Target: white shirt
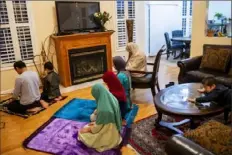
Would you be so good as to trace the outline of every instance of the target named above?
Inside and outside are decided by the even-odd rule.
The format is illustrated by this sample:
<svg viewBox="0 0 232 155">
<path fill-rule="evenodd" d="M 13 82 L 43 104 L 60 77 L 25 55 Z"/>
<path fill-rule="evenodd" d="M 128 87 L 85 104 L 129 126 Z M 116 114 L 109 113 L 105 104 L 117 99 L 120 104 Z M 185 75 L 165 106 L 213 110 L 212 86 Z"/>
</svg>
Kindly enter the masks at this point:
<svg viewBox="0 0 232 155">
<path fill-rule="evenodd" d="M 15 82 L 15 87 L 13 93 L 13 97 L 16 98 L 20 97 L 20 104 L 24 105 L 28 105 L 34 103 L 32 102 L 40 100 L 40 93 L 39 86 L 40 82 L 39 77 L 37 73 L 33 71 L 26 71 L 24 72 L 18 76 Z"/>
</svg>

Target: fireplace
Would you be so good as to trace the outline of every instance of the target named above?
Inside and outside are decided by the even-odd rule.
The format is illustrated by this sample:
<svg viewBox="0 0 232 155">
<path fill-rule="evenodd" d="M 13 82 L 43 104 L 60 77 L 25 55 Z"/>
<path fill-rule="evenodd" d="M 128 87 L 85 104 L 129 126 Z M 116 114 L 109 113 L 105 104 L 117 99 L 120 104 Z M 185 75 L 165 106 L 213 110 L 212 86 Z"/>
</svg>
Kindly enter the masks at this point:
<svg viewBox="0 0 232 155">
<path fill-rule="evenodd" d="M 102 77 L 102 74 L 106 71 L 111 71 L 113 63 L 112 61 L 111 42 L 111 36 L 114 31 L 105 31 L 107 32 L 84 33 L 78 33 L 70 35 L 59 36 L 53 35 L 52 38 L 54 40 L 56 51 L 56 55 L 61 84 L 65 87 L 68 87 L 72 85 L 92 80 Z"/>
<path fill-rule="evenodd" d="M 107 70 L 106 50 L 106 46 L 104 45 L 100 46 L 98 46 L 83 48 L 75 49 L 71 49 L 68 51 L 69 55 L 69 64 L 70 68 L 71 78 L 72 85 L 81 83 L 97 79 L 102 77 L 102 76 Z"/>
</svg>

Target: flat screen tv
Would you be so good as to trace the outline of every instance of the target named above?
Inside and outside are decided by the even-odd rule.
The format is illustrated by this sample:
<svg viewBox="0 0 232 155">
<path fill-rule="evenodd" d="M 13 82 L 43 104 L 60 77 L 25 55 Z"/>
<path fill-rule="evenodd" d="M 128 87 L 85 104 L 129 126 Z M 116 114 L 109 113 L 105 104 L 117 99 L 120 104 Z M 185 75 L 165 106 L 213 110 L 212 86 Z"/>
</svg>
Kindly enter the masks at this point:
<svg viewBox="0 0 232 155">
<path fill-rule="evenodd" d="M 95 12 L 99 12 L 100 10 L 99 2 L 87 2 L 71 1 L 65 2 L 67 1 L 56 1 L 56 12 L 57 16 L 58 28 L 59 33 L 66 32 L 86 31 L 87 30 L 97 30 L 100 28 L 92 22 L 90 18 Z"/>
</svg>

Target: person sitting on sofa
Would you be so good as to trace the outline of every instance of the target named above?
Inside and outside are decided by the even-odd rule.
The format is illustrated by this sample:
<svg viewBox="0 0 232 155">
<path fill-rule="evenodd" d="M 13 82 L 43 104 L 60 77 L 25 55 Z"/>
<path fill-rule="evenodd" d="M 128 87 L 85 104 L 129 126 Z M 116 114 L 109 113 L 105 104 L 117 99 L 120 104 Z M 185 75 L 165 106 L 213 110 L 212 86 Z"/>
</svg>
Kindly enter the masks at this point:
<svg viewBox="0 0 232 155">
<path fill-rule="evenodd" d="M 14 63 L 14 67 L 15 71 L 20 75 L 16 78 L 15 83 L 15 87 L 13 91 L 13 98 L 11 102 L 7 105 L 6 106 L 8 109 L 9 110 L 16 113 L 25 114 L 28 112 L 35 112 L 43 107 L 45 108 L 49 105 L 45 104 L 42 104 L 38 101 L 40 101 L 40 92 L 39 88 L 40 82 L 39 77 L 37 73 L 33 71 L 28 71 L 26 65 L 23 61 L 18 61 Z"/>
<path fill-rule="evenodd" d="M 202 85 L 203 83 L 203 88 L 197 90 L 201 93 L 204 93 L 205 95 L 206 96 L 196 98 L 194 99 L 189 98 L 188 101 L 193 102 L 203 103 L 206 102 L 211 102 L 213 101 L 219 104 L 220 105 L 224 106 L 225 109 L 224 114 L 225 123 L 227 123 L 228 119 L 228 114 L 231 109 L 232 99 L 232 90 L 222 85 L 216 83 L 216 81 L 214 77 L 208 77 L 204 79 L 203 78 Z"/>
</svg>

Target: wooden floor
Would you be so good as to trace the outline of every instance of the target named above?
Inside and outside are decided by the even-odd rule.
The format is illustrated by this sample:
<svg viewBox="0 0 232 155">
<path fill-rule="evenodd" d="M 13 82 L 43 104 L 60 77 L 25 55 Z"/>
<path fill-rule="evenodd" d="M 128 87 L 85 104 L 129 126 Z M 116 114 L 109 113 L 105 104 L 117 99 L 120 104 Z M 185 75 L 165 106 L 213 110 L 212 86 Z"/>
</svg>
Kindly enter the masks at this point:
<svg viewBox="0 0 232 155">
<path fill-rule="evenodd" d="M 20 117 L 0 112 L 1 122 L 5 122 L 5 128 L 1 129 L 1 155 L 41 155 L 46 153 L 42 153 L 22 148 L 22 142 L 53 115 L 53 114 L 70 100 L 73 98 L 94 99 L 91 95 L 91 87 L 87 88 L 68 93 L 68 98 L 65 100 L 57 103 L 53 105 L 46 110 L 38 114 L 27 119 L 20 118 Z M 135 89 L 132 94 L 133 103 L 139 104 L 140 109 L 137 116 L 135 120 L 136 121 L 140 120 L 156 113 L 151 93 L 152 92 L 148 89 L 143 90 Z M 174 65 L 162 59 L 160 67 L 159 80 L 162 89 L 168 82 L 172 81 L 176 82 L 177 80 L 178 68 Z M 122 153 L 127 155 L 129 154 L 133 154 L 133 152 L 126 148 L 122 148 Z"/>
</svg>

